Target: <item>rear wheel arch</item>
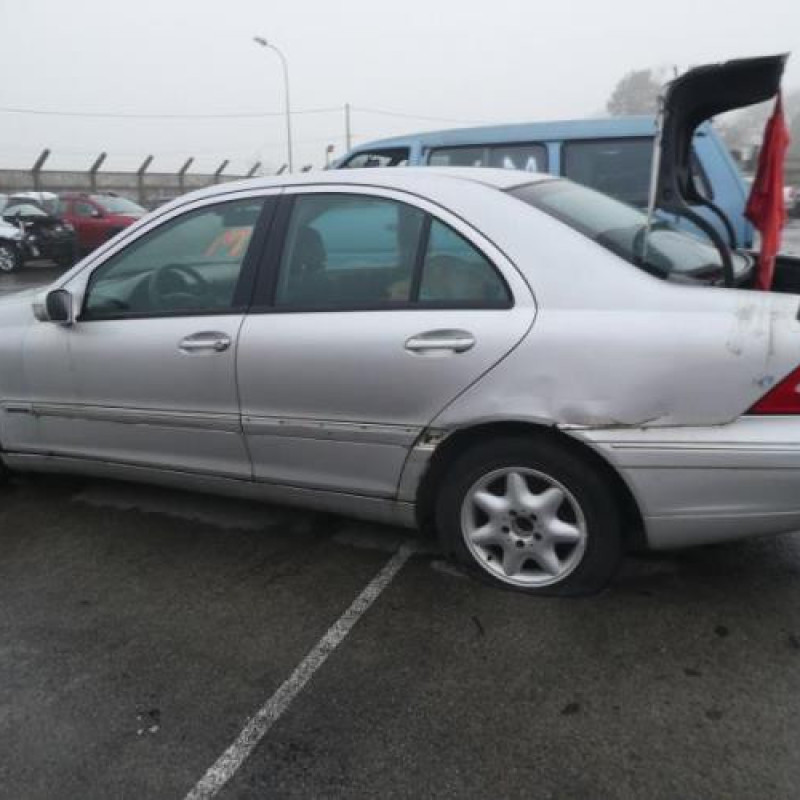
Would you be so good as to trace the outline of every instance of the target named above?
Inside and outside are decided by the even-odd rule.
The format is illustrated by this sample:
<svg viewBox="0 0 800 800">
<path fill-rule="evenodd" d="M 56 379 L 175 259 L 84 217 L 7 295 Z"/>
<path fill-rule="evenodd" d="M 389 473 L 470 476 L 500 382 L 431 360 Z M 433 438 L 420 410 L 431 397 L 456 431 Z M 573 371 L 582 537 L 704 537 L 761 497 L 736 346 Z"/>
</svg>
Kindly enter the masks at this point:
<svg viewBox="0 0 800 800">
<path fill-rule="evenodd" d="M 592 447 L 552 426 L 535 423 L 515 421 L 505 421 L 481 424 L 457 430 L 448 436 L 436 449 L 421 480 L 417 493 L 416 514 L 419 527 L 426 532 L 433 532 L 436 497 L 446 475 L 447 467 L 468 450 L 499 437 L 517 436 L 527 438 L 534 449 L 537 443 L 546 441 L 559 446 L 579 457 L 598 471 L 604 478 L 611 489 L 622 519 L 625 545 L 628 550 L 646 550 L 647 542 L 643 517 L 637 501 L 629 486 L 614 466 Z"/>
</svg>

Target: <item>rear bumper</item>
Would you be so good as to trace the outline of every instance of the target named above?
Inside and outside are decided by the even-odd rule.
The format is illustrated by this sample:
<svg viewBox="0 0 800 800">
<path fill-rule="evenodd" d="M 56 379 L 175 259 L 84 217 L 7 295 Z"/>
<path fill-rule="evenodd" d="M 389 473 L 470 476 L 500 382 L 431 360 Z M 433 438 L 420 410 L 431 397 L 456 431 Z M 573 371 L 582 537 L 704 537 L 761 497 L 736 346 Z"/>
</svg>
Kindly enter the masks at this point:
<svg viewBox="0 0 800 800">
<path fill-rule="evenodd" d="M 592 446 L 615 467 L 631 489 L 644 519 L 648 545 L 655 549 L 675 548 L 800 529 L 800 417 L 741 417 L 733 423 L 715 427 L 583 429 L 568 430 L 570 434 Z"/>
</svg>

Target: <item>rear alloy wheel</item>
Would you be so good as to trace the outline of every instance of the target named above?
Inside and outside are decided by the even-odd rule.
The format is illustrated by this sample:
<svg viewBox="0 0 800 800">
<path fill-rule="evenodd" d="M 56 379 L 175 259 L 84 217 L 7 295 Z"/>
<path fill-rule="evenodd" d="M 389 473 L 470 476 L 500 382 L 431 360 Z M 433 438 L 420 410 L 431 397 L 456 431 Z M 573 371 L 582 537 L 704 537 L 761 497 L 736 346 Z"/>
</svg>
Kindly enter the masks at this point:
<svg viewBox="0 0 800 800">
<path fill-rule="evenodd" d="M 22 265 L 22 258 L 17 248 L 11 243 L 0 241 L 0 273 L 10 273 L 19 269 Z"/>
<path fill-rule="evenodd" d="M 618 510 L 606 481 L 576 454 L 550 441 L 503 439 L 465 452 L 449 469 L 437 505 L 437 525 L 444 548 L 473 572 L 492 583 L 534 594 L 570 595 L 591 593 L 603 587 L 613 574 L 621 554 L 621 536 Z"/>
</svg>

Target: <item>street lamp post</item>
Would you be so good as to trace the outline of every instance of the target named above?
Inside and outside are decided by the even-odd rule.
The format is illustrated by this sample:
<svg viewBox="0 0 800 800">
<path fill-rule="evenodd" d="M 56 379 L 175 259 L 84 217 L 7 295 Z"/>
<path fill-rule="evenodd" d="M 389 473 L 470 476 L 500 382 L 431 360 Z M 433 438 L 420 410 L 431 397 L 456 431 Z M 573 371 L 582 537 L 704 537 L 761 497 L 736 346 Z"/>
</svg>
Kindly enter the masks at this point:
<svg viewBox="0 0 800 800">
<path fill-rule="evenodd" d="M 285 108 L 287 139 L 287 154 L 288 170 L 291 174 L 293 170 L 292 137 L 291 122 L 290 90 L 288 66 L 287 60 L 281 50 L 276 46 L 264 38 L 258 37 L 253 37 L 253 41 L 262 47 L 273 50 L 279 57 L 282 65 L 284 81 L 285 97 Z"/>
</svg>

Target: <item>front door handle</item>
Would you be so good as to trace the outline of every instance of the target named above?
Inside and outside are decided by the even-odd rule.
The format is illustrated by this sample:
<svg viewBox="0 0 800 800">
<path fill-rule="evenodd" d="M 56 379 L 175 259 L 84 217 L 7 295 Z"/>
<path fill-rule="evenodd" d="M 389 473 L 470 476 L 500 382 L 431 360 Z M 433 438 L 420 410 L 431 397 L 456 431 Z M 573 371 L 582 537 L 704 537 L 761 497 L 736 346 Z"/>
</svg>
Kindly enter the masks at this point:
<svg viewBox="0 0 800 800">
<path fill-rule="evenodd" d="M 180 350 L 187 353 L 204 352 L 222 352 L 228 349 L 231 344 L 231 338 L 225 333 L 213 331 L 205 331 L 196 333 L 183 338 L 178 345 Z"/>
<path fill-rule="evenodd" d="M 474 335 L 467 331 L 450 329 L 428 331 L 412 336 L 405 343 L 405 349 L 413 353 L 423 354 L 427 353 L 432 354 L 442 351 L 456 353 L 466 352 L 476 345 L 476 340 Z"/>
</svg>

